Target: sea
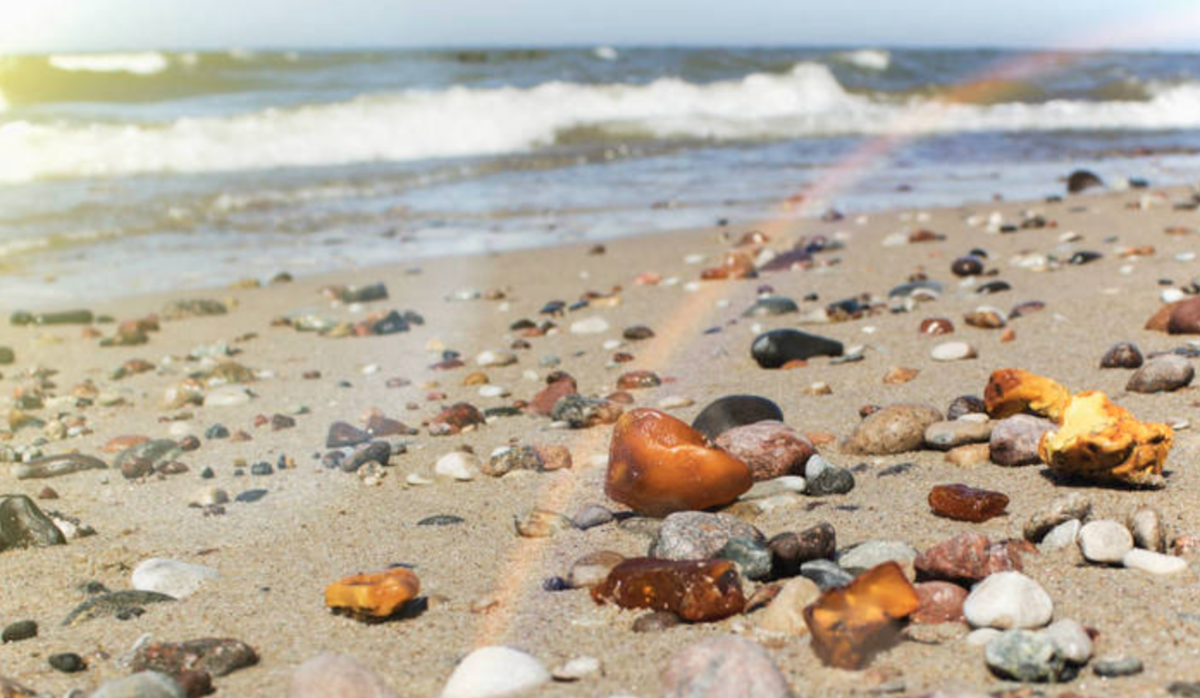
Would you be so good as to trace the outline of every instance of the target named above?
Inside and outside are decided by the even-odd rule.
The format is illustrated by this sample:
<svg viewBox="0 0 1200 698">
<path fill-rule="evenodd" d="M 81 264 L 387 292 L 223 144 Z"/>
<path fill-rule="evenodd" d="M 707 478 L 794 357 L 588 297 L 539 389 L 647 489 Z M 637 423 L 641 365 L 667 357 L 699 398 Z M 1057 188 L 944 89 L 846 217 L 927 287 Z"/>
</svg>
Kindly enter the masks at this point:
<svg viewBox="0 0 1200 698">
<path fill-rule="evenodd" d="M 423 257 L 527 248 L 729 222 L 861 212 L 1063 194 L 1065 175 L 1075 168 L 1089 168 L 1113 187 L 1200 181 L 1200 54 L 838 48 L 654 48 L 591 46 L 556 49 L 142 51 L 119 53 L 0 56 L 0 310 L 77 305 L 95 299 L 172 289 L 220 286 L 239 280 L 386 264 L 418 264 Z"/>
</svg>

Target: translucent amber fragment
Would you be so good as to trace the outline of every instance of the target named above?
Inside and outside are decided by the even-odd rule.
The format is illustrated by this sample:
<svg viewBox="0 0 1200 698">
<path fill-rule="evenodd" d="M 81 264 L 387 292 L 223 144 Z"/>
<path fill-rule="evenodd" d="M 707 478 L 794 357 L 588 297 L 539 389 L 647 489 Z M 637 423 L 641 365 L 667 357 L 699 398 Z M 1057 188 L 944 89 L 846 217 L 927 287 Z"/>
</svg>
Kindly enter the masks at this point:
<svg viewBox="0 0 1200 698">
<path fill-rule="evenodd" d="M 1055 471 L 1102 481 L 1114 481 L 1140 485 L 1161 485 L 1163 465 L 1173 442 L 1173 430 L 1165 424 L 1140 422 L 1124 409 L 1113 403 L 1100 391 L 1086 391 L 1075 396 L 1064 410 L 1059 428 L 1043 435 L 1039 443 L 1039 456 Z"/>
<path fill-rule="evenodd" d="M 986 386 L 984 396 L 987 413 L 997 420 L 1021 413 L 1028 412 L 1059 422 L 1062 411 L 1070 399 L 1070 393 L 1065 387 L 1051 379 L 1031 373 L 1022 369 L 1002 369 L 992 373 Z"/>
<path fill-rule="evenodd" d="M 356 575 L 344 578 L 328 586 L 325 592 L 325 602 L 327 607 L 347 612 L 353 615 L 381 618 L 390 616 L 418 594 L 420 587 L 419 578 L 408 568 L 394 568 L 382 572 Z"/>
<path fill-rule="evenodd" d="M 928 502 L 935 514 L 951 519 L 978 523 L 1004 514 L 1009 501 L 1009 497 L 999 492 L 975 488 L 962 484 L 934 486 L 928 496 Z"/>
<path fill-rule="evenodd" d="M 642 408 L 626 413 L 617 422 L 612 436 L 605 490 L 610 498 L 648 516 L 665 516 L 675 511 L 698 510 L 730 503 L 753 486 L 751 468 L 722 449 L 708 447 L 704 436 L 683 422 L 660 411 Z"/>
<path fill-rule="evenodd" d="M 887 562 L 864 572 L 846 587 L 827 591 L 814 603 L 804 609 L 804 617 L 811 633 L 813 649 L 825 664 L 844 669 L 857 669 L 866 665 L 874 654 L 892 645 L 898 635 L 901 621 L 920 607 L 919 596 L 896 562 Z"/>
<path fill-rule="evenodd" d="M 706 280 L 729 279 L 739 279 L 752 278 L 757 276 L 753 259 L 749 254 L 742 252 L 728 252 L 725 256 L 718 267 L 704 269 L 701 273 L 701 278 Z"/>
<path fill-rule="evenodd" d="M 609 601 L 621 607 L 630 609 L 641 608 L 672 612 L 691 623 L 718 620 L 741 612 L 745 605 L 740 577 L 733 562 L 721 559 L 690 561 L 676 561 L 653 558 L 631 558 L 614 567 L 604 582 L 592 588 L 592 597 L 599 603 Z"/>
</svg>

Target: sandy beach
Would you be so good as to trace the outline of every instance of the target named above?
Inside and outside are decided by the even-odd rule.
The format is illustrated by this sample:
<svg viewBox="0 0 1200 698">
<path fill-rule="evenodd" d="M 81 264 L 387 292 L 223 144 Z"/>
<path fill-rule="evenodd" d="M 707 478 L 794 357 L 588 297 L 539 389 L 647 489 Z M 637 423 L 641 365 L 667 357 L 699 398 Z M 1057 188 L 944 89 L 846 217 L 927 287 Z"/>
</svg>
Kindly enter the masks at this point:
<svg viewBox="0 0 1200 698">
<path fill-rule="evenodd" d="M 710 636 L 735 633 L 761 642 L 797 696 L 921 695 L 938 690 L 1026 691 L 990 673 L 964 622 L 907 627 L 901 643 L 856 672 L 822 666 L 805 635 L 773 637 L 757 631 L 757 612 L 654 632 L 631 631 L 641 612 L 596 604 L 585 589 L 546 591 L 545 580 L 567 575 L 574 560 L 596 550 L 643 556 L 651 539 L 632 526 L 611 524 L 539 538 L 518 537 L 513 520 L 534 507 L 573 515 L 589 503 L 624 511 L 603 492 L 611 425 L 570 430 L 528 413 L 498 418 L 458 436 L 433 436 L 421 422 L 462 401 L 484 410 L 533 398 L 553 370 L 569 372 L 583 395 L 608 396 L 622 373 L 639 368 L 657 373 L 663 385 L 633 392 L 635 408 L 685 403 L 665 410 L 687 422 L 719 396 L 742 393 L 764 396 L 782 407 L 786 423 L 806 434 L 833 434 L 818 450 L 829 461 L 855 470 L 855 488 L 842 496 L 808 497 L 746 518 L 767 537 L 827 522 L 836 529 L 839 551 L 871 539 L 903 541 L 920 552 L 963 531 L 1019 540 L 1031 514 L 1067 492 L 1084 492 L 1093 502 L 1092 518 L 1121 520 L 1141 505 L 1158 509 L 1171 535 L 1200 534 L 1198 447 L 1193 428 L 1177 429 L 1163 489 L 1135 489 L 1056 480 L 1044 466 L 953 465 L 931 448 L 880 457 L 845 453 L 838 445 L 859 423 L 862 406 L 920 402 L 944 411 L 958 395 L 981 395 L 992 370 L 1014 367 L 1051 377 L 1075 392 L 1100 389 L 1142 421 L 1182 424 L 1196 419 L 1195 387 L 1154 394 L 1125 392 L 1130 370 L 1099 368 L 1100 358 L 1115 342 L 1133 341 L 1145 355 L 1185 346 L 1188 338 L 1143 329 L 1166 288 L 1186 288 L 1196 275 L 1197 231 L 1191 188 L 1070 195 L 1060 201 L 1002 202 L 784 223 L 774 221 L 623 238 L 539 249 L 358 268 L 253 288 L 217 288 L 76 304 L 124 322 L 160 312 L 169 301 L 202 297 L 225 302 L 228 314 L 163 321 L 144 345 L 103 348 L 79 326 L 0 326 L 0 346 L 12 347 L 17 361 L 0 369 L 0 404 L 7 412 L 36 369 L 49 369 L 43 407 L 24 410 L 45 423 L 64 413 L 83 417 L 84 434 L 38 445 L 44 456 L 76 451 L 114 462 L 104 444 L 124 435 L 179 439 L 186 429 L 201 445 L 177 457 L 187 472 L 127 479 L 114 467 L 22 481 L 0 467 L 0 494 L 28 494 L 41 508 L 76 517 L 97 532 L 56 546 L 0 551 L 0 625 L 35 619 L 37 637 L 0 646 L 0 675 L 54 696 L 90 691 L 129 672 L 120 659 L 146 633 L 156 641 L 233 637 L 256 648 L 258 664 L 212 680 L 219 696 L 283 696 L 297 666 L 324 651 L 353 655 L 402 696 L 437 696 L 461 658 L 478 646 L 504 644 L 527 652 L 551 670 L 581 655 L 599 659 L 603 670 L 574 682 L 548 681 L 531 696 L 662 696 L 661 673 L 676 651 Z M 1071 618 L 1096 631 L 1095 656 L 1138 657 L 1143 673 L 1106 680 L 1085 667 L 1074 680 L 1011 695 L 1163 696 L 1171 683 L 1200 681 L 1196 560 L 1169 577 L 1085 563 L 1074 546 L 1024 557 L 1025 572 L 1049 592 L 1057 619 Z M 211 566 L 221 574 L 182 601 L 147 605 L 142 616 L 60 625 L 94 580 L 114 591 L 131 588 L 131 571 L 149 557 Z M 420 613 L 372 625 L 329 612 L 322 600 L 326 586 L 347 575 L 384 569 L 397 562 L 414 566 L 427 607 Z M 340 420 L 361 427 L 371 408 L 420 431 L 386 440 L 407 442 L 376 482 L 321 464 L 329 425 Z M 238 350 L 229 359 L 257 372 L 247 405 L 163 407 L 164 392 L 202 364 L 186 359 L 193 348 L 218 342 Z M 454 481 L 433 474 L 438 457 L 467 446 L 482 459 L 508 443 L 566 446 L 573 457 L 571 469 Z M 812 268 L 763 273 L 753 279 L 700 281 L 700 270 L 714 266 L 750 229 L 767 233 L 766 249 L 782 251 L 818 234 L 843 246 L 816 253 Z M 792 370 L 765 370 L 751 360 L 750 343 L 761 331 L 791 326 L 862 348 L 862 360 L 835 364 L 823 356 Z M 333 338 L 273 324 L 271 320 L 303 309 L 339 321 L 357 321 L 378 310 L 416 311 L 425 322 L 397 335 Z M 1008 515 L 977 524 L 936 517 L 925 501 L 931 486 L 960 482 L 1009 495 Z M 889 312 L 887 292 L 920 272 L 943 286 L 942 293 L 907 312 Z M 963 314 L 991 305 L 1004 314 L 1023 301 L 1044 301 L 1045 309 L 1008 320 L 1015 339 L 1000 341 L 1004 330 L 967 326 Z M 873 311 L 849 321 L 801 324 L 815 309 L 864 294 L 879 302 Z M 765 285 L 800 304 L 799 313 L 759 318 L 740 317 Z M 384 282 L 390 298 L 354 306 L 330 300 L 320 288 Z M 266 489 L 259 501 L 225 503 L 222 515 L 187 504 L 211 486 L 237 494 Z M 950 273 L 951 261 L 979 247 L 997 274 L 964 282 Z M 1102 253 L 1095 261 L 1045 271 L 1021 266 L 1019 258 L 1042 253 L 1065 261 L 1080 249 Z M 52 401 L 86 380 L 120 404 L 80 406 Z M 936 363 L 929 352 L 942 341 L 969 341 L 978 358 Z M 574 302 L 591 290 L 605 298 L 557 317 L 538 314 L 548 301 Z M 47 666 L 49 655 L 77 652 L 89 665 L 83 673 L 63 674 Z M 4 433 L 0 448 L 31 445 L 45 430 L 35 424 Z M 477 370 L 512 395 L 485 398 L 463 378 Z M 917 327 L 927 317 L 949 317 L 956 330 L 947 336 L 921 336 Z M 509 327 L 522 318 L 558 326 L 544 336 L 526 337 Z M 1016 225 L 1040 214 L 1046 227 L 989 232 L 989 216 Z M 516 354 L 512 365 L 478 367 L 475 358 L 486 350 Z M 651 327 L 653 338 L 604 347 L 635 324 Z M 133 358 L 148 361 L 154 370 L 114 380 L 111 373 Z M 894 366 L 919 369 L 915 380 L 891 386 L 882 377 Z M 204 437 L 218 423 L 251 436 L 245 442 Z M 572 323 L 602 317 L 609 329 L 593 334 L 573 333 Z M 464 367 L 433 371 L 444 350 L 459 351 Z M 292 458 L 295 466 L 253 476 L 250 466 Z M 443 513 L 464 519 L 453 526 L 418 526 L 418 521 Z M 254 418 L 291 415 L 296 425 L 276 430 Z M 1004 279 L 1012 290 L 980 296 L 978 286 Z M 646 271 L 662 276 L 657 286 L 632 283 Z M 906 242 L 919 229 L 945 239 Z M 1124 257 L 1121 251 L 1148 246 L 1152 254 Z M 634 355 L 630 362 L 612 363 L 615 351 Z M 881 472 L 903 462 L 913 466 L 894 475 Z M 828 384 L 830 394 L 811 394 L 816 382 Z M 765 583 L 743 581 L 747 595 Z M 48 485 L 59 498 L 37 498 Z M 116 325 L 94 324 L 107 337 Z"/>
</svg>

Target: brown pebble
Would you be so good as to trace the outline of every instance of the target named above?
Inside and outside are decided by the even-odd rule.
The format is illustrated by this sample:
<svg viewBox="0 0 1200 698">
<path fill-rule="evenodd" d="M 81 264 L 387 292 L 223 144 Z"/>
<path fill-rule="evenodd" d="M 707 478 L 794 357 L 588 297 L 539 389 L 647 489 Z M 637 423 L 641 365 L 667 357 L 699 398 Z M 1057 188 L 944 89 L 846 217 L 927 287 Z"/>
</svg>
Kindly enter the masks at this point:
<svg viewBox="0 0 1200 698">
<path fill-rule="evenodd" d="M 923 320 L 920 324 L 919 329 L 919 333 L 925 335 L 943 335 L 952 333 L 955 327 L 950 319 L 942 317 L 934 317 Z"/>
<path fill-rule="evenodd" d="M 957 466 L 963 467 L 976 465 L 988 462 L 990 459 L 990 446 L 987 442 L 960 446 L 952 449 L 946 453 L 945 460 L 950 463 Z"/>
<path fill-rule="evenodd" d="M 58 494 L 53 488 L 46 486 L 39 491 L 38 498 L 44 500 L 54 500 L 59 498 Z"/>
<path fill-rule="evenodd" d="M 883 378 L 883 383 L 891 385 L 903 384 L 911 381 L 916 378 L 919 373 L 919 369 L 895 366 L 892 366 Z"/>
</svg>

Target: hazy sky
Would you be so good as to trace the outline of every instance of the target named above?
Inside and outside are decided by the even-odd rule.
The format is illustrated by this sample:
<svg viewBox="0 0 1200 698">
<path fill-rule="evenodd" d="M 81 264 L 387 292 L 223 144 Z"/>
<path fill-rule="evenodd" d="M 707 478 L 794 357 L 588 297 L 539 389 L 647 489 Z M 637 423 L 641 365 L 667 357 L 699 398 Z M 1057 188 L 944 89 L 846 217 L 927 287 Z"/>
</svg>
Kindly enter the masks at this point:
<svg viewBox="0 0 1200 698">
<path fill-rule="evenodd" d="M 407 46 L 467 45 L 660 44 L 963 46 L 1129 48 L 1200 51 L 1200 0 L 744 0 L 712 2 L 685 0 L 0 0 L 0 52 L 177 48 Z"/>
</svg>

